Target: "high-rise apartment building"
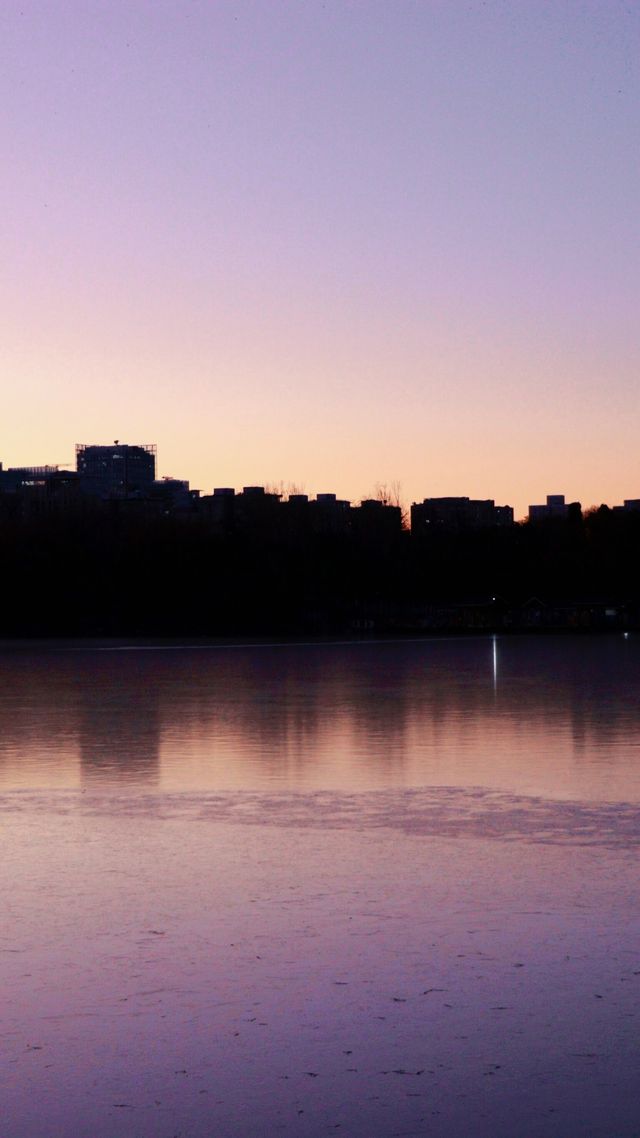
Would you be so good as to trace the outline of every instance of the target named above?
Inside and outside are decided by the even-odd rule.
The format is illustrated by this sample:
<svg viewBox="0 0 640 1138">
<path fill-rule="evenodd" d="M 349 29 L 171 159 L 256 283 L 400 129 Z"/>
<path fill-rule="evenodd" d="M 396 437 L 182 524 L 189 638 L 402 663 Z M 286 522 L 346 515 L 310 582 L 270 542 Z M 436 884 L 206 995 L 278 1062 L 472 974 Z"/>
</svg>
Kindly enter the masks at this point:
<svg viewBox="0 0 640 1138">
<path fill-rule="evenodd" d="M 101 496 L 125 496 L 150 489 L 155 479 L 156 461 L 156 446 L 152 444 L 127 445 L 115 441 L 111 446 L 80 444 L 76 444 L 76 469 L 81 478 L 85 489 Z"/>
</svg>

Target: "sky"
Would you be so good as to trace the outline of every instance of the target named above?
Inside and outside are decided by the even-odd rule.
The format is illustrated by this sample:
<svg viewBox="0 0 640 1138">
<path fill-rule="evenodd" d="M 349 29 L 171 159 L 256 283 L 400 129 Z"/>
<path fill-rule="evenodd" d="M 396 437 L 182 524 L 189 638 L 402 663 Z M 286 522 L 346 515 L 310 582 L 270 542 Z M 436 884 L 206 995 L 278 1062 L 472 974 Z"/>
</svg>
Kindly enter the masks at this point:
<svg viewBox="0 0 640 1138">
<path fill-rule="evenodd" d="M 433 496 L 466 495 L 514 505 L 518 516 L 553 492 L 588 505 L 639 497 L 640 333 L 640 4 L 605 0 L 486 0 L 242 0 L 5 0 L 0 8 L 0 114 L 3 170 L 0 176 L 0 462 L 10 465 L 74 463 L 74 443 L 157 443 L 159 473 L 188 479 L 205 494 L 215 487 L 281 483 L 359 501 L 381 484 L 400 483 L 406 503 Z"/>
</svg>

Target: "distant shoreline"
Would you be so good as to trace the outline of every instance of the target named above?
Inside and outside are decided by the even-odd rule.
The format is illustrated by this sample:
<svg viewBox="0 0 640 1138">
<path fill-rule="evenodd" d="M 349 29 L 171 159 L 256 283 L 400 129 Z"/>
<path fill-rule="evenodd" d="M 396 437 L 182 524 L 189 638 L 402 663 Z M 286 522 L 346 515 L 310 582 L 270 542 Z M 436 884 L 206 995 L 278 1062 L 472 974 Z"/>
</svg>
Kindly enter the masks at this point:
<svg viewBox="0 0 640 1138">
<path fill-rule="evenodd" d="M 309 647 L 350 647 L 393 644 L 415 644 L 470 639 L 474 640 L 502 638 L 551 637 L 632 637 L 640 632 L 637 628 L 622 629 L 616 628 L 551 628 L 498 630 L 465 628 L 426 631 L 421 636 L 411 632 L 404 634 L 382 632 L 349 636 L 300 636 L 192 638 L 115 637 L 109 638 L 90 636 L 84 637 L 34 636 L 0 638 L 0 654 L 40 649 L 65 653 L 88 651 L 109 653 L 130 651 L 233 650 Z"/>
</svg>

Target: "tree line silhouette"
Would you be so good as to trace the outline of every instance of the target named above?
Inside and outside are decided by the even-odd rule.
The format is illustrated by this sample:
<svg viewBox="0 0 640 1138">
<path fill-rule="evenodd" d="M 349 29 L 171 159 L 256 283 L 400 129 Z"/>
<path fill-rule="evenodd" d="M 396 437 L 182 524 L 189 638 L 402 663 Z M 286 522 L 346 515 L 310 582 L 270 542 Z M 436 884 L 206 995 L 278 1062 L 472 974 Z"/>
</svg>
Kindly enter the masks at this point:
<svg viewBox="0 0 640 1138">
<path fill-rule="evenodd" d="M 442 530 L 418 539 L 406 531 L 296 534 L 290 531 L 214 532 L 202 517 L 188 522 L 176 516 L 139 516 L 113 502 L 75 514 L 16 516 L 0 511 L 0 637 L 126 636 L 193 637 L 318 634 L 370 630 L 389 632 L 448 629 L 597 628 L 640 628 L 640 512 L 615 511 L 603 506 L 585 513 L 573 508 L 566 519 L 455 533 Z"/>
</svg>

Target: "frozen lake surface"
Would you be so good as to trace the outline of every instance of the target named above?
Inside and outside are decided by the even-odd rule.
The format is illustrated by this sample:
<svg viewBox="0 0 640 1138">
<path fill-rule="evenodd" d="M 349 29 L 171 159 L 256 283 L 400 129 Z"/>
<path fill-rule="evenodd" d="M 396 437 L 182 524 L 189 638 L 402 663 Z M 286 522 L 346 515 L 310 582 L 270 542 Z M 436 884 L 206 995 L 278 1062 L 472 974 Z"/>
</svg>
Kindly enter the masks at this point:
<svg viewBox="0 0 640 1138">
<path fill-rule="evenodd" d="M 630 1138 L 639 1134 L 640 909 L 638 895 L 640 828 L 640 638 L 465 640 L 100 651 L 65 645 L 0 652 L 0 805 L 3 839 L 0 945 L 3 1138 L 226 1138 L 263 1134 L 504 1138 Z"/>
</svg>

